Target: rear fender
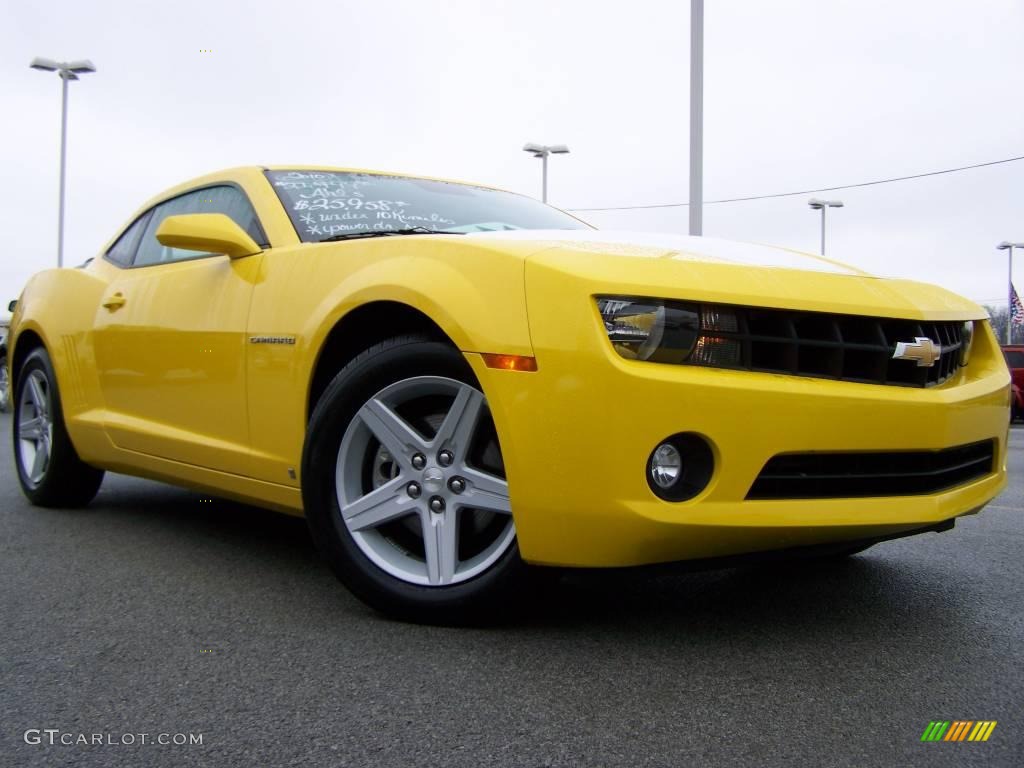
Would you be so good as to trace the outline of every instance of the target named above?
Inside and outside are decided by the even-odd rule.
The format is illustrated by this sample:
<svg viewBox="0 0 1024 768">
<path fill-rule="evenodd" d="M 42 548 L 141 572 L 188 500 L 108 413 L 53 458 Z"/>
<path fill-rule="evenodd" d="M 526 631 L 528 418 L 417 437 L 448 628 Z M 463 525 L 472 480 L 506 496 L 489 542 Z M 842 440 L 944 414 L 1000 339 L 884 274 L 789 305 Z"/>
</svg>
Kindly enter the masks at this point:
<svg viewBox="0 0 1024 768">
<path fill-rule="evenodd" d="M 8 343 L 13 363 L 19 363 L 28 352 L 21 346 L 38 336 L 50 356 L 61 395 L 61 402 L 69 432 L 74 437 L 76 419 L 85 411 L 101 402 L 91 337 L 94 316 L 107 283 L 94 269 L 51 269 L 37 274 L 30 279 L 17 303 L 11 326 Z M 12 363 L 11 374 L 16 377 L 18 371 Z"/>
</svg>

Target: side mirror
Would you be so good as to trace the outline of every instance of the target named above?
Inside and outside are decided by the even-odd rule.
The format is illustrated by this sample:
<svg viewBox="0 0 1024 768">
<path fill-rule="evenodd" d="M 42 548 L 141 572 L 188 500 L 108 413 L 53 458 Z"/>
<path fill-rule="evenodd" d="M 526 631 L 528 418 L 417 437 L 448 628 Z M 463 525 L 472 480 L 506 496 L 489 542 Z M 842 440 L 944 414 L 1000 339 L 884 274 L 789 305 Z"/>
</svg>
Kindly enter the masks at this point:
<svg viewBox="0 0 1024 768">
<path fill-rule="evenodd" d="M 159 226 L 156 233 L 157 240 L 164 246 L 201 252 L 223 254 L 235 259 L 256 254 L 262 250 L 258 244 L 227 215 L 216 213 L 209 214 L 193 214 L 169 216 Z"/>
</svg>

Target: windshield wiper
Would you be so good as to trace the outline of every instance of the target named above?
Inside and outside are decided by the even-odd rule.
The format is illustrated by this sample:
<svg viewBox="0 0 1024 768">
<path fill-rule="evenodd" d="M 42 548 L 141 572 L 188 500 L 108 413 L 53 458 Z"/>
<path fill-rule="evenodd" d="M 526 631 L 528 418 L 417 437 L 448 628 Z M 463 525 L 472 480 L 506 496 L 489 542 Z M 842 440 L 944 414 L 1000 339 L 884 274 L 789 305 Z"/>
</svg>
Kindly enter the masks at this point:
<svg viewBox="0 0 1024 768">
<path fill-rule="evenodd" d="M 415 226 L 406 228 L 391 230 L 379 230 L 341 233 L 324 238 L 317 242 L 327 242 L 352 239 L 397 235 L 424 234 L 465 234 L 460 232 L 449 232 L 427 228 L 422 226 Z"/>
</svg>

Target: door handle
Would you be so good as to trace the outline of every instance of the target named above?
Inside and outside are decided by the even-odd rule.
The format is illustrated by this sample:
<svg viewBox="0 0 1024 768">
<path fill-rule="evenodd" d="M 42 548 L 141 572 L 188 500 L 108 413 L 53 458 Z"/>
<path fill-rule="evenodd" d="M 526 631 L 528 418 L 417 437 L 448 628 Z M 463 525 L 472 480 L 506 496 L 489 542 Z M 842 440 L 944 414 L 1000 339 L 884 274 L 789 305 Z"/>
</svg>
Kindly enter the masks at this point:
<svg viewBox="0 0 1024 768">
<path fill-rule="evenodd" d="M 102 306 L 112 311 L 121 308 L 126 302 L 126 300 L 122 293 L 117 292 L 103 302 Z"/>
</svg>

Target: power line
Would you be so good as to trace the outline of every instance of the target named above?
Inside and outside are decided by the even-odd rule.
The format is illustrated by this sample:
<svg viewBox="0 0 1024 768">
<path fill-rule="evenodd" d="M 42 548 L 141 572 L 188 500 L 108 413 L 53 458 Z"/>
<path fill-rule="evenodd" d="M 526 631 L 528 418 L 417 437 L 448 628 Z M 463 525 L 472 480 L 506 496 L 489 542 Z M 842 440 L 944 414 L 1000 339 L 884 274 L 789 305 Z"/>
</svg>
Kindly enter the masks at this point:
<svg viewBox="0 0 1024 768">
<path fill-rule="evenodd" d="M 750 196 L 704 201 L 704 204 L 711 204 L 728 203 L 795 196 L 877 185 L 934 176 L 1024 160 L 1024 155 L 994 161 L 911 175 L 822 188 L 762 195 Z M 571 208 L 566 210 L 574 212 L 586 212 L 685 207 L 691 205 L 687 202 L 681 203 L 605 207 Z"/>
</svg>

